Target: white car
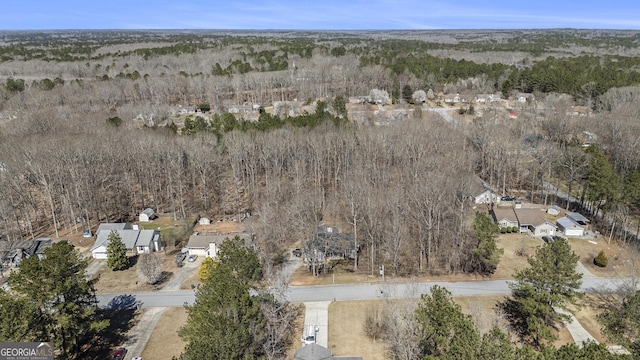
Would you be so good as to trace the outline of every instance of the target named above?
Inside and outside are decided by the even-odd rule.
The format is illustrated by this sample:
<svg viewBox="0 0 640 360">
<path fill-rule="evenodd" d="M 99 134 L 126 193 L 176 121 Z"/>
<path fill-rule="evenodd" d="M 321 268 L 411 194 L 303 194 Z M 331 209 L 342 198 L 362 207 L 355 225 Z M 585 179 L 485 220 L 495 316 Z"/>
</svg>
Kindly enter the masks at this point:
<svg viewBox="0 0 640 360">
<path fill-rule="evenodd" d="M 196 260 L 198 257 L 198 255 L 192 254 L 194 255 L 190 255 L 188 258 L 188 262 L 192 262 L 196 261 Z"/>
</svg>

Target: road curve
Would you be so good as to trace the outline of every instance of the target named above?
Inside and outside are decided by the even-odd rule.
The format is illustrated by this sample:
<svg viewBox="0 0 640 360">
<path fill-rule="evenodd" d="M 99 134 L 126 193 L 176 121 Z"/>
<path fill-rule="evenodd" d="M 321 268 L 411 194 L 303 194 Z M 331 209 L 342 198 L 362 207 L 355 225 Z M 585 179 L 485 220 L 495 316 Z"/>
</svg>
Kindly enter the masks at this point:
<svg viewBox="0 0 640 360">
<path fill-rule="evenodd" d="M 341 285 L 306 286 L 298 286 L 290 287 L 286 295 L 287 300 L 296 303 L 300 302 L 366 300 L 386 298 L 399 298 L 418 297 L 424 293 L 428 293 L 433 284 L 447 288 L 455 296 L 509 295 L 510 291 L 508 284 L 513 280 L 479 280 L 478 281 L 446 282 L 392 283 Z M 101 294 L 96 296 L 100 307 L 140 307 L 144 308 L 157 307 L 180 307 L 186 304 L 193 304 L 195 300 L 195 292 L 191 290 L 181 290 L 177 291 L 165 291 L 143 292 L 124 294 Z M 594 291 L 598 292 L 615 290 L 620 284 L 628 279 L 585 278 L 580 291 L 589 292 Z"/>
</svg>

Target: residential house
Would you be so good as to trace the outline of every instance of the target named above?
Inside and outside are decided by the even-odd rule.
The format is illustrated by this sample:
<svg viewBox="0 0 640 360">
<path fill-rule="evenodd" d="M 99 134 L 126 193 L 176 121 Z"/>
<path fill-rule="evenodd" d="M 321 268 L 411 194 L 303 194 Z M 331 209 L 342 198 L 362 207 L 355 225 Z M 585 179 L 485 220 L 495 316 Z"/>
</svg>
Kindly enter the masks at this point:
<svg viewBox="0 0 640 360">
<path fill-rule="evenodd" d="M 480 103 L 490 103 L 497 102 L 501 100 L 501 94 L 497 93 L 495 94 L 480 94 L 475 97 L 475 102 Z"/>
<path fill-rule="evenodd" d="M 294 354 L 294 360 L 358 360 L 362 360 L 362 357 L 352 356 L 333 356 L 331 350 L 324 347 L 315 343 L 311 343 L 297 350 Z"/>
<path fill-rule="evenodd" d="M 473 181 L 471 185 L 471 195 L 474 199 L 474 204 L 489 204 L 499 202 L 499 198 L 494 190 L 486 183 L 483 180 L 476 176 Z"/>
<path fill-rule="evenodd" d="M 129 254 L 134 255 L 144 253 L 149 253 L 160 250 L 160 234 L 155 230 L 124 229 L 120 230 L 112 229 L 114 230 L 99 229 L 94 246 L 90 250 L 94 259 L 107 259 L 107 248 L 109 240 L 109 236 L 113 230 L 121 239 Z"/>
<path fill-rule="evenodd" d="M 260 106 L 248 105 L 244 104 L 246 105 L 232 105 L 228 106 L 228 112 L 234 114 L 245 114 L 253 112 L 258 110 Z"/>
<path fill-rule="evenodd" d="M 323 262 L 328 259 L 340 259 L 347 258 L 354 259 L 356 255 L 355 242 L 353 235 L 339 232 L 339 230 L 335 227 L 320 224 L 312 234 L 311 238 L 305 241 L 303 245 L 304 258 L 306 262 Z"/>
<path fill-rule="evenodd" d="M 513 208 L 506 208 L 494 207 L 491 211 L 491 215 L 495 223 L 497 223 L 500 228 L 517 228 L 519 225 L 518 219 Z"/>
<path fill-rule="evenodd" d="M 558 216 L 562 210 L 559 206 L 555 205 L 550 205 L 547 209 L 547 214 L 554 216 Z"/>
<path fill-rule="evenodd" d="M 194 114 L 197 112 L 197 108 L 194 106 L 175 106 L 177 107 L 173 107 L 170 111 L 172 115 L 179 115 Z"/>
<path fill-rule="evenodd" d="M 556 226 L 547 220 L 540 209 L 514 209 L 519 225 L 519 233 L 530 233 L 534 236 L 543 236 L 547 235 L 551 236 L 555 234 Z"/>
<path fill-rule="evenodd" d="M 37 256 L 42 259 L 45 250 L 51 247 L 53 242 L 51 238 L 38 238 L 34 240 L 8 241 L 4 241 L 0 242 L 0 261 L 3 265 L 14 266 L 19 266 L 22 260 L 30 257 L 31 256 Z"/>
<path fill-rule="evenodd" d="M 535 98 L 532 93 L 519 93 L 516 98 L 518 102 L 523 103 L 524 103 L 528 101 L 532 101 L 536 99 Z"/>
<path fill-rule="evenodd" d="M 147 208 L 139 214 L 139 221 L 142 222 L 148 222 L 152 220 L 157 217 L 155 214 L 154 210 L 150 208 Z"/>
<path fill-rule="evenodd" d="M 237 236 L 246 242 L 252 240 L 252 235 L 248 233 L 229 233 L 231 234 L 226 234 L 204 235 L 194 234 L 190 236 L 186 247 L 188 250 L 189 255 L 195 255 L 216 258 L 221 244 L 224 242 Z"/>
<path fill-rule="evenodd" d="M 571 218 L 566 216 L 556 220 L 556 225 L 559 232 L 563 233 L 566 237 L 573 236 L 580 237 L 584 235 L 584 227 L 579 224 Z"/>
</svg>

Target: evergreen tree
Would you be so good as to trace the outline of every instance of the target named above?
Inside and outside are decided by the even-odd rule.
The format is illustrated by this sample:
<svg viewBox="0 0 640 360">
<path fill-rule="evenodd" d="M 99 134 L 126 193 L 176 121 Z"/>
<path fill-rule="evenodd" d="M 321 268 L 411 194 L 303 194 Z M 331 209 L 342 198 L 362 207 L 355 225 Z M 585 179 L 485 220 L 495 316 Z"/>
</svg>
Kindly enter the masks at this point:
<svg viewBox="0 0 640 360">
<path fill-rule="evenodd" d="M 108 236 L 107 253 L 107 266 L 111 269 L 115 271 L 125 269 L 128 263 L 127 254 L 127 250 L 120 236 L 117 232 L 112 230 Z"/>
<path fill-rule="evenodd" d="M 416 319 L 420 326 L 418 335 L 421 348 L 424 358 L 461 359 L 477 359 L 480 345 L 480 335 L 470 316 L 462 313 L 460 306 L 453 301 L 450 292 L 442 287 L 435 285 L 431 289 L 431 295 L 423 294 L 416 310 Z"/>
<path fill-rule="evenodd" d="M 611 164 L 602 151 L 596 145 L 591 145 L 588 150 L 591 156 L 588 169 L 588 181 L 587 196 L 589 200 L 596 204 L 597 210 L 605 210 L 611 207 L 614 203 L 620 199 L 621 189 L 621 183 Z"/>
<path fill-rule="evenodd" d="M 551 340 L 555 338 L 551 326 L 567 317 L 555 312 L 554 307 L 566 309 L 567 303 L 575 303 L 581 283 L 582 274 L 576 271 L 576 266 L 579 256 L 574 253 L 565 239 L 559 239 L 538 249 L 535 256 L 528 259 L 529 267 L 516 272 L 514 278 L 516 282 L 509 285 L 512 291 L 512 299 L 509 299 L 503 304 L 512 321 L 512 325 L 518 330 L 523 338 L 531 340 L 535 346 L 539 346 L 542 340 Z"/>
<path fill-rule="evenodd" d="M 468 264 L 472 267 L 471 271 L 483 274 L 492 274 L 495 270 L 502 254 L 504 250 L 498 248 L 495 241 L 500 233 L 499 226 L 491 220 L 491 219 L 485 212 L 476 212 L 473 224 L 473 228 L 475 236 L 478 242 L 476 248 L 471 250 L 471 260 Z"/>
<path fill-rule="evenodd" d="M 97 307 L 92 283 L 85 278 L 87 262 L 71 245 L 65 242 L 58 242 L 44 252 L 44 257 L 31 256 L 22 262 L 17 272 L 12 273 L 8 280 L 12 295 L 0 294 L 0 313 L 2 317 L 0 324 L 0 337 L 4 339 L 18 339 L 22 341 L 54 341 L 55 347 L 61 354 L 55 358 L 66 359 L 78 357 L 80 340 L 89 338 L 108 326 L 108 320 L 98 320 L 96 315 Z M 13 322 L 9 327 L 7 322 Z"/>
<path fill-rule="evenodd" d="M 182 359 L 248 359 L 261 358 L 263 350 L 261 346 L 266 337 L 264 317 L 260 309 L 260 298 L 249 294 L 261 277 L 261 265 L 256 253 L 243 246 L 241 239 L 237 237 L 223 243 L 220 247 L 217 264 L 197 292 L 195 304 L 187 306 L 188 319 L 186 324 L 178 333 L 187 343 Z"/>
</svg>

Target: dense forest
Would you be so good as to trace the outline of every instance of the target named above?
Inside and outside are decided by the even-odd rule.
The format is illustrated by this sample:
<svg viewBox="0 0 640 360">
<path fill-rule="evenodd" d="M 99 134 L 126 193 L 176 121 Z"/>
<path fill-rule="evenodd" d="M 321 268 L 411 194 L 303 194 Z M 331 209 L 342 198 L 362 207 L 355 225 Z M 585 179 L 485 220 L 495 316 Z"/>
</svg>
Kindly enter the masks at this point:
<svg viewBox="0 0 640 360">
<path fill-rule="evenodd" d="M 480 177 L 504 194 L 516 191 L 533 201 L 553 201 L 542 182 L 548 181 L 581 191 L 582 198 L 617 223 L 627 225 L 640 208 L 640 153 L 638 112 L 634 104 L 640 96 L 637 47 L 640 38 L 636 31 L 551 31 L 421 32 L 358 32 L 348 33 L 157 31 L 0 32 L 0 238 L 12 241 L 67 230 L 84 232 L 100 222 L 130 220 L 146 206 L 179 219 L 194 215 L 236 214 L 248 210 L 255 215 L 252 225 L 260 240 L 263 259 L 273 260 L 289 245 L 306 237 L 321 223 L 343 224 L 343 231 L 355 233 L 362 252 L 360 270 L 373 273 L 383 263 L 395 274 L 481 272 L 482 266 L 471 259 L 481 242 L 471 229 L 474 207 L 472 198 Z M 520 104 L 518 120 L 502 118 L 497 108 L 489 105 L 473 120 L 453 128 L 437 114 L 406 102 L 403 94 L 415 90 L 463 94 L 500 93 L 507 98 L 519 92 L 533 93 L 537 101 Z M 373 88 L 387 90 L 394 103 L 415 115 L 387 127 L 360 125 L 348 118 L 345 103 L 350 98 L 368 95 Z M 293 116 L 265 112 L 275 102 L 296 99 L 313 106 L 313 110 Z M 231 105 L 259 105 L 259 116 L 253 120 L 227 113 Z M 171 113 L 178 104 L 210 110 L 185 120 Z M 589 108 L 589 116 L 574 116 L 575 104 Z M 584 152 L 585 134 L 590 134 L 594 144 Z M 616 235 L 626 237 L 622 225 Z"/>
</svg>

